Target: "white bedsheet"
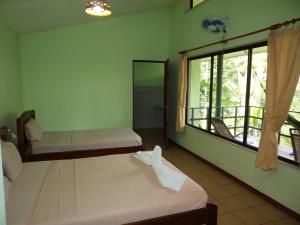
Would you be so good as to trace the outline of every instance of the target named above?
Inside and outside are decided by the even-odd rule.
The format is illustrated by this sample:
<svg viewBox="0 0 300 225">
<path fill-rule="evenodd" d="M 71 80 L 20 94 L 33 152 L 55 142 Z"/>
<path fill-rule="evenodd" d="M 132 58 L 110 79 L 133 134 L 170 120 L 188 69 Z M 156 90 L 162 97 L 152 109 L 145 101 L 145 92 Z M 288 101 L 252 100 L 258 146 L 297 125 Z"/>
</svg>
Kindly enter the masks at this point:
<svg viewBox="0 0 300 225">
<path fill-rule="evenodd" d="M 132 154 L 117 155 L 73 160 L 64 160 L 48 162 L 43 162 L 25 163 L 23 167 L 24 168 L 18 180 L 13 185 L 10 199 L 7 205 L 7 225 L 92 225 L 96 224 L 107 225 L 116 225 L 185 211 L 205 207 L 207 200 L 207 194 L 199 185 L 189 178 L 187 179 L 180 192 L 175 192 L 161 187 L 152 169 L 148 166 L 134 158 Z M 176 168 L 163 159 L 164 164 L 176 170 Z"/>
<path fill-rule="evenodd" d="M 16 181 L 12 183 L 12 187 L 10 190 L 10 197 L 8 202 L 6 205 L 6 213 L 7 225 L 28 225 L 26 223 L 29 219 L 37 199 L 44 180 L 46 176 L 50 163 L 48 160 L 43 162 L 27 163 L 23 163 L 22 171 L 20 175 Z"/>
<path fill-rule="evenodd" d="M 71 131 L 48 132 L 44 132 L 41 140 L 37 142 L 32 142 L 32 148 L 33 154 L 38 154 L 54 152 L 76 151 L 81 150 L 101 149 L 110 148 L 115 148 L 137 146 L 141 146 L 142 142 L 141 137 L 137 134 L 131 129 L 127 128 L 119 128 L 117 129 L 105 129 L 93 130 Z"/>
</svg>

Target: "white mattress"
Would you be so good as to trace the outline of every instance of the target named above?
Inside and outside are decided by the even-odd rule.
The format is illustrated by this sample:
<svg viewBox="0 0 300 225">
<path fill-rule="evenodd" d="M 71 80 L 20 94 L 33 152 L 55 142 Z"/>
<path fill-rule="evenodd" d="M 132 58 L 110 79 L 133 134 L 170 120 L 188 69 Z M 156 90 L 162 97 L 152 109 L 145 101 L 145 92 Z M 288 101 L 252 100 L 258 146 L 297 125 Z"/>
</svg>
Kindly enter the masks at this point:
<svg viewBox="0 0 300 225">
<path fill-rule="evenodd" d="M 32 142 L 32 148 L 33 154 L 38 154 L 56 152 L 74 151 L 111 148 L 129 147 L 136 146 L 141 146 L 142 142 L 141 137 L 137 134 L 131 129 L 127 128 L 121 128 L 119 129 L 105 129 L 93 130 L 71 131 L 49 132 L 43 132 L 42 139 L 37 142 Z"/>
<path fill-rule="evenodd" d="M 117 155 L 82 159 L 25 163 L 21 174 L 17 181 L 13 183 L 9 200 L 6 206 L 7 214 L 7 225 L 81 225 L 118 225 L 146 219 L 190 210 L 205 207 L 207 200 L 207 194 L 199 185 L 189 178 L 188 178 L 179 193 L 162 187 L 156 177 L 151 167 L 146 165 L 133 157 L 132 154 Z M 164 164 L 175 169 L 170 163 L 164 160 Z"/>
</svg>

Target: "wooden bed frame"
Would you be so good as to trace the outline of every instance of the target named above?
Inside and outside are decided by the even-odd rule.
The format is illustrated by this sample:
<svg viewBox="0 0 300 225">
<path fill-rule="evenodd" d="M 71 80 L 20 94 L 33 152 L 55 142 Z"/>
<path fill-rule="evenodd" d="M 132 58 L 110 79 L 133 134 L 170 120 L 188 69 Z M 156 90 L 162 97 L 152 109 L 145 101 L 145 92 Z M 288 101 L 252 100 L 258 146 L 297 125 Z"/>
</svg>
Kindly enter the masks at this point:
<svg viewBox="0 0 300 225">
<path fill-rule="evenodd" d="M 205 208 L 202 208 L 194 210 L 187 211 L 179 213 L 163 216 L 140 221 L 129 223 L 123 225 L 199 225 L 203 224 L 210 225 L 217 225 L 217 208 L 216 204 L 208 203 Z M 4 128 L 0 128 L 0 136 L 2 140 L 7 141 L 8 135 L 8 133 L 7 128 L 3 127 Z"/>
<path fill-rule="evenodd" d="M 199 225 L 203 224 L 210 225 L 217 225 L 217 208 L 216 204 L 208 203 L 205 208 L 202 208 L 194 210 L 187 211 L 180 213 L 173 214 L 165 216 L 153 218 L 126 224 L 124 225 Z"/>
<path fill-rule="evenodd" d="M 8 141 L 8 136 L 9 136 L 8 132 L 8 128 L 6 127 L 1 127 L 0 130 L 0 136 L 3 141 Z"/>
<path fill-rule="evenodd" d="M 22 113 L 22 114 L 17 120 L 17 126 L 18 146 L 23 162 L 34 161 L 42 161 L 51 160 L 68 159 L 81 158 L 101 156 L 107 155 L 118 154 L 122 154 L 134 152 L 139 151 L 143 149 L 142 145 L 140 146 L 123 147 L 115 148 L 93 149 L 88 149 L 75 151 L 57 152 L 50 153 L 32 154 L 32 146 L 30 142 L 26 139 L 24 126 L 31 118 L 34 119 L 36 118 L 34 110 L 30 110 Z"/>
</svg>

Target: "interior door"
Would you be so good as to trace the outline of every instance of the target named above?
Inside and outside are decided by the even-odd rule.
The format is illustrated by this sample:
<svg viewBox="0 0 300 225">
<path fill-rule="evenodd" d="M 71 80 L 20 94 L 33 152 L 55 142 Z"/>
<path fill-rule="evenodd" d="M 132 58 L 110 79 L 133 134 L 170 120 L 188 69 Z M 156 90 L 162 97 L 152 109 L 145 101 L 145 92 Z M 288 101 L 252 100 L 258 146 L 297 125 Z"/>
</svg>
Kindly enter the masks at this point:
<svg viewBox="0 0 300 225">
<path fill-rule="evenodd" d="M 164 125 L 163 130 L 164 134 L 164 140 L 166 147 L 168 143 L 168 105 L 169 87 L 169 59 L 165 61 L 164 68 L 164 104 L 163 108 L 164 120 Z"/>
</svg>

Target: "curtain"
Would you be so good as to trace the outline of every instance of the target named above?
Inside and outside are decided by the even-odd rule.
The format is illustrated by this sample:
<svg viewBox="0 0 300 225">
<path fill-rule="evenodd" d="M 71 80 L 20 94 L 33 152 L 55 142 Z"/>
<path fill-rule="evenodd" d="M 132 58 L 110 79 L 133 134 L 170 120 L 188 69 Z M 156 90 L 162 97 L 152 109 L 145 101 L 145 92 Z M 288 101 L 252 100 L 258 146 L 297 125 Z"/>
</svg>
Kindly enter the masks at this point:
<svg viewBox="0 0 300 225">
<path fill-rule="evenodd" d="M 182 55 L 180 60 L 179 79 L 178 90 L 179 88 L 178 97 L 177 115 L 176 124 L 176 131 L 179 132 L 183 132 L 184 130 L 185 125 L 186 109 L 186 102 L 187 82 L 187 57 L 186 55 Z"/>
<path fill-rule="evenodd" d="M 277 146 L 278 148 L 277 137 L 278 133 L 281 127 L 287 118 L 290 107 L 296 88 L 300 73 L 300 27 L 296 28 L 292 28 L 277 32 L 273 32 L 269 35 L 268 42 L 268 65 L 266 95 L 266 109 L 264 117 L 261 140 L 256 160 L 256 167 L 266 171 L 277 170 Z"/>
</svg>

